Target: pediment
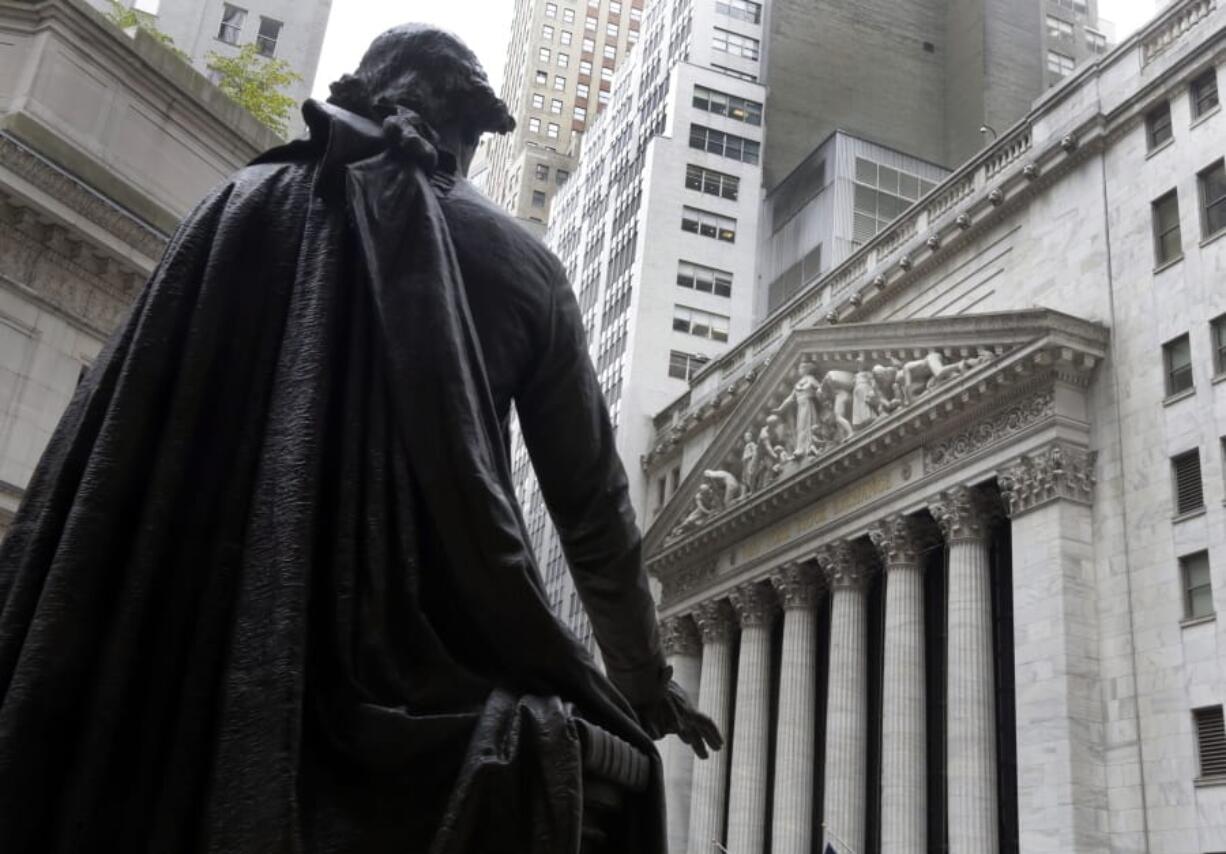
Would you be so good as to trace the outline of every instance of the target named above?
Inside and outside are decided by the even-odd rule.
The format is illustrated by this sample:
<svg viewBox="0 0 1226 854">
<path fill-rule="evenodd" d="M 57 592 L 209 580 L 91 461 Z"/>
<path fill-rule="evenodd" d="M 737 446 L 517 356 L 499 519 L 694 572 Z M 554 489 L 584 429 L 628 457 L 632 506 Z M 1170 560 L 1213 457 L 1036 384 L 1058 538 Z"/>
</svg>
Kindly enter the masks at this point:
<svg viewBox="0 0 1226 854">
<path fill-rule="evenodd" d="M 720 430 L 647 533 L 645 545 L 649 563 L 673 553 L 690 551 L 731 528 L 744 529 L 749 508 L 818 480 L 845 480 L 879 466 L 915 445 L 914 436 L 956 431 L 970 409 L 1005 405 L 1021 384 L 1039 372 L 1063 371 L 1071 380 L 1086 380 L 1104 354 L 1108 332 L 1102 326 L 1053 311 L 1038 309 L 1000 313 L 874 323 L 844 324 L 794 330 L 726 418 Z"/>
</svg>

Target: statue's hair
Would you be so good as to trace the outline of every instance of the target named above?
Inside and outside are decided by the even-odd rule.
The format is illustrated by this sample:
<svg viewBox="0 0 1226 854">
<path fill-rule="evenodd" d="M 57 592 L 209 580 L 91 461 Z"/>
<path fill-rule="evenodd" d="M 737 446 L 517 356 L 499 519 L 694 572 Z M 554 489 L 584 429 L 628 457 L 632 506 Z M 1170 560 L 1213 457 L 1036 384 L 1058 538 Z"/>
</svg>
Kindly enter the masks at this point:
<svg viewBox="0 0 1226 854">
<path fill-rule="evenodd" d="M 468 142 L 475 142 L 483 132 L 507 133 L 514 129 L 515 123 L 506 105 L 493 90 L 475 54 L 457 37 L 446 31 L 424 24 L 406 24 L 388 30 L 374 40 L 354 73 L 344 75 L 332 85 L 328 101 L 352 112 L 380 121 L 396 113 L 398 107 L 410 108 L 435 128 L 459 128 Z"/>
</svg>

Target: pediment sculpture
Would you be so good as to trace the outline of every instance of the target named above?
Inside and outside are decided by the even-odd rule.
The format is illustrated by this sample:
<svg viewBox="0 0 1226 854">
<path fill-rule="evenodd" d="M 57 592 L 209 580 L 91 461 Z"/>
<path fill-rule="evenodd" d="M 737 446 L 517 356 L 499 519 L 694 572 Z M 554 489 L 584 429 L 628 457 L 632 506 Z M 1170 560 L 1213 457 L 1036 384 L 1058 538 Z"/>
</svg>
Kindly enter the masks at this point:
<svg viewBox="0 0 1226 854">
<path fill-rule="evenodd" d="M 814 464 L 842 444 L 892 414 L 901 411 L 935 389 L 996 358 L 994 350 L 979 347 L 974 354 L 951 359 L 938 348 L 910 350 L 910 360 L 892 354 L 875 363 L 861 354 L 851 359 L 802 357 L 768 404 L 756 413 L 743 433 L 737 451 L 726 458 L 722 468 L 704 469 L 689 510 L 665 540 L 672 541 L 705 526 L 716 516 L 795 473 Z"/>
</svg>

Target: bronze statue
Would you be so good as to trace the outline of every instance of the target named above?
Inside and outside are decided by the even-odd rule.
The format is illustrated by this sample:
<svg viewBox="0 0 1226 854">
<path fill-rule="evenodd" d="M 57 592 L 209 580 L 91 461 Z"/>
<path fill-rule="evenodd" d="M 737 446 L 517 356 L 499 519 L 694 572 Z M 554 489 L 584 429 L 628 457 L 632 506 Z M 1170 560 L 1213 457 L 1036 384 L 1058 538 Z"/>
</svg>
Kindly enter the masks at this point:
<svg viewBox="0 0 1226 854">
<path fill-rule="evenodd" d="M 213 192 L 186 218 L 124 324 L 88 372 L 47 448 L 0 554 L 0 851 L 370 854 L 575 851 L 579 845 L 580 719 L 612 733 L 651 758 L 652 779 L 625 821 L 629 851 L 664 851 L 659 762 L 651 740 L 675 731 L 702 755 L 721 741 L 711 722 L 693 710 L 666 668 L 623 471 L 586 345 L 578 307 L 559 260 L 468 184 L 465 173 L 482 132 L 509 132 L 514 123 L 472 53 L 451 34 L 410 24 L 376 38 L 356 72 L 336 82 L 330 102 L 303 105 L 309 136 L 266 153 Z M 607 677 L 549 608 L 511 483 L 506 428 L 513 403 L 602 653 Z"/>
</svg>

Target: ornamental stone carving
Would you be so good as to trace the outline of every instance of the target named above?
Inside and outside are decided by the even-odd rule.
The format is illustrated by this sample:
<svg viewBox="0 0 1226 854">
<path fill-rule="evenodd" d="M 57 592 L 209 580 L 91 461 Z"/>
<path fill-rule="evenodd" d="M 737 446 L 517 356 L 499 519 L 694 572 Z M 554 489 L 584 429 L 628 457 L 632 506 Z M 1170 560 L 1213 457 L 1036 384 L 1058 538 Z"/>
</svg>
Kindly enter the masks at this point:
<svg viewBox="0 0 1226 854">
<path fill-rule="evenodd" d="M 868 530 L 868 536 L 882 559 L 887 566 L 900 565 L 916 565 L 919 561 L 919 554 L 923 541 L 917 520 L 912 517 L 900 514 L 896 514 L 874 523 Z"/>
<path fill-rule="evenodd" d="M 852 543 L 844 539 L 838 539 L 822 546 L 816 551 L 816 557 L 825 575 L 826 581 L 831 589 L 849 588 L 854 589 L 862 589 L 866 584 L 873 570 L 873 566 Z"/>
<path fill-rule="evenodd" d="M 816 606 L 821 590 L 821 576 L 817 568 L 806 562 L 792 562 L 775 570 L 768 576 L 779 602 L 784 610 L 810 608 Z"/>
<path fill-rule="evenodd" d="M 925 454 L 925 469 L 930 471 L 951 465 L 985 448 L 1003 441 L 1032 424 L 1054 414 L 1055 410 L 1053 393 L 1048 389 L 1035 393 L 1014 405 L 926 449 Z"/>
<path fill-rule="evenodd" d="M 700 603 L 695 609 L 692 616 L 697 627 L 704 645 L 711 643 L 730 640 L 733 636 L 736 625 L 735 615 L 728 601 L 723 599 L 719 599 Z"/>
<path fill-rule="evenodd" d="M 1097 453 L 1064 443 L 1055 443 L 1037 452 L 1024 456 L 1004 468 L 996 475 L 1007 514 L 1014 517 L 1054 500 L 1065 499 L 1087 504 L 1092 503 L 1095 480 L 1094 467 Z"/>
<path fill-rule="evenodd" d="M 681 655 L 686 656 L 697 656 L 701 650 L 701 637 L 697 626 L 692 618 L 687 615 L 676 615 L 660 620 L 660 635 L 663 652 L 667 656 Z"/>
<path fill-rule="evenodd" d="M 964 350 L 952 356 L 939 348 L 916 348 L 891 352 L 873 362 L 865 353 L 815 354 L 802 358 L 775 398 L 769 401 L 742 435 L 739 445 L 716 468 L 704 470 L 687 514 L 669 531 L 668 542 L 702 528 L 728 509 L 818 461 L 844 443 L 941 386 L 997 358 L 993 350 L 978 347 L 972 356 Z"/>
<path fill-rule="evenodd" d="M 733 589 L 729 595 L 729 600 L 738 617 L 741 627 L 769 625 L 776 613 L 776 604 L 771 585 L 763 582 L 748 582 Z"/>
<path fill-rule="evenodd" d="M 992 509 L 980 491 L 964 485 L 961 485 L 943 492 L 929 503 L 929 509 L 941 530 L 946 541 L 950 543 L 966 540 L 981 540 L 987 536 L 987 529 L 993 515 Z"/>
</svg>

